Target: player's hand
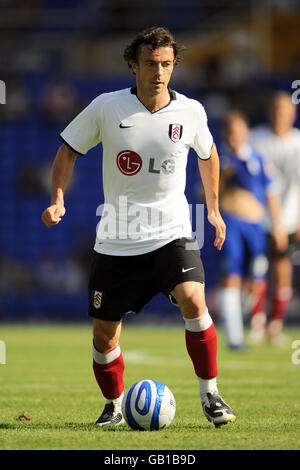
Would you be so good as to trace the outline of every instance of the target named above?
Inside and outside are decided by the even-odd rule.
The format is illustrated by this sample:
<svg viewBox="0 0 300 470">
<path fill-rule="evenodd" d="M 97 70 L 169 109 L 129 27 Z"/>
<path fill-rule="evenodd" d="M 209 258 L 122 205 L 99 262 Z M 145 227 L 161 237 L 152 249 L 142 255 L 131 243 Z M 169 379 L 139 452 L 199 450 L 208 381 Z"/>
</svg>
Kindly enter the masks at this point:
<svg viewBox="0 0 300 470">
<path fill-rule="evenodd" d="M 45 225 L 49 228 L 57 224 L 61 221 L 61 219 L 65 214 L 66 210 L 65 210 L 64 206 L 63 206 L 59 204 L 53 204 L 47 208 L 43 213 L 41 218 Z"/>
<path fill-rule="evenodd" d="M 211 213 L 209 214 L 208 215 L 208 220 L 216 229 L 216 237 L 214 242 L 214 246 L 220 251 L 222 247 L 225 240 L 226 231 L 226 227 L 225 223 L 220 214 L 221 213 Z"/>
</svg>

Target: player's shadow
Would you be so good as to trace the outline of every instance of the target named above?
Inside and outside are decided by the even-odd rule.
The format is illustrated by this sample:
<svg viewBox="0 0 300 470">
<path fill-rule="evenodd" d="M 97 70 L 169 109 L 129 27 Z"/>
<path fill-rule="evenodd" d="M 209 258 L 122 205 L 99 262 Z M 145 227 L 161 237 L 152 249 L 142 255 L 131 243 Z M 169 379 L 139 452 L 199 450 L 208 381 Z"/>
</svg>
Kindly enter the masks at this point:
<svg viewBox="0 0 300 470">
<path fill-rule="evenodd" d="M 35 423 L 31 421 L 26 422 L 6 423 L 0 423 L 0 429 L 12 430 L 27 429 L 35 430 L 40 429 L 51 429 L 55 430 L 62 429 L 68 429 L 76 431 L 81 430 L 88 430 L 95 429 L 94 423 L 66 423 L 56 424 L 46 423 L 38 422 L 40 423 Z"/>
<path fill-rule="evenodd" d="M 81 423 L 69 422 L 57 424 L 39 422 L 35 423 L 31 421 L 20 422 L 16 421 L 15 423 L 0 423 L 0 430 L 15 430 L 26 429 L 35 430 L 44 429 L 53 430 L 66 429 L 74 431 L 84 431 L 98 430 L 102 432 L 136 432 L 124 424 L 117 426 L 107 426 L 103 427 L 95 426 L 94 423 Z M 185 424 L 178 426 L 172 426 L 173 430 L 177 427 L 182 431 L 183 429 L 187 430 L 212 429 L 214 428 L 208 424 L 203 425 L 195 424 Z"/>
</svg>

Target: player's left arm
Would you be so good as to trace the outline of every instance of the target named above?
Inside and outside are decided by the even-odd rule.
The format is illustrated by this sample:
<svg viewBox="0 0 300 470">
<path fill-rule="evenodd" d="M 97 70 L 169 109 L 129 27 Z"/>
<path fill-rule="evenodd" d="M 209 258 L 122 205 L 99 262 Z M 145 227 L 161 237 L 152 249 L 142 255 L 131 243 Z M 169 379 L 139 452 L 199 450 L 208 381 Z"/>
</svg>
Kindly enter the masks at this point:
<svg viewBox="0 0 300 470">
<path fill-rule="evenodd" d="M 284 252 L 288 245 L 288 236 L 285 230 L 283 222 L 282 213 L 282 207 L 280 199 L 278 193 L 278 188 L 275 177 L 275 169 L 270 161 L 267 161 L 262 158 L 261 160 L 263 181 L 265 186 L 267 207 L 272 221 L 272 235 L 276 246 L 279 251 Z"/>
<path fill-rule="evenodd" d="M 219 209 L 219 190 L 220 168 L 219 158 L 215 143 L 213 145 L 210 158 L 206 160 L 198 158 L 198 166 L 204 189 L 206 202 L 208 213 L 208 221 L 216 228 L 216 235 L 214 243 L 218 250 L 222 250 L 221 249 L 225 240 L 226 226 L 221 216 Z"/>
</svg>

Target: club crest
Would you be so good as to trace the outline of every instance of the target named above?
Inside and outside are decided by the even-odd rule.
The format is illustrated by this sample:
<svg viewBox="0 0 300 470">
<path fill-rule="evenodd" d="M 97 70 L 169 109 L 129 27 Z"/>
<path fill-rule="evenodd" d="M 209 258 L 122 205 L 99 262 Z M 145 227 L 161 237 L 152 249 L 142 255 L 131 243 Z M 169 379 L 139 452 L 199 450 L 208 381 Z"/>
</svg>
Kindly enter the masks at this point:
<svg viewBox="0 0 300 470">
<path fill-rule="evenodd" d="M 179 141 L 181 139 L 183 130 L 183 126 L 179 124 L 170 124 L 169 127 L 169 136 L 171 140 L 175 143 Z"/>
<path fill-rule="evenodd" d="M 93 291 L 93 304 L 96 309 L 99 309 L 101 306 L 103 302 L 103 292 L 95 291 Z"/>
</svg>

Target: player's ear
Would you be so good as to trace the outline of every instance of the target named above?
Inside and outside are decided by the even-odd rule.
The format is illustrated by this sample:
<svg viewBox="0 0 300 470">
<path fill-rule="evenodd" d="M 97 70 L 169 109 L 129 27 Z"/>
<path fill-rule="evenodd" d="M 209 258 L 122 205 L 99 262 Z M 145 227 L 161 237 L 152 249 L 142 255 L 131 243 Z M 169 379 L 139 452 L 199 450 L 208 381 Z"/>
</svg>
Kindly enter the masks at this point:
<svg viewBox="0 0 300 470">
<path fill-rule="evenodd" d="M 132 60 L 129 62 L 129 63 L 132 70 L 134 74 L 136 74 L 137 66 L 136 62 Z"/>
</svg>

